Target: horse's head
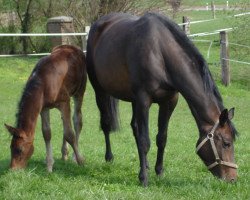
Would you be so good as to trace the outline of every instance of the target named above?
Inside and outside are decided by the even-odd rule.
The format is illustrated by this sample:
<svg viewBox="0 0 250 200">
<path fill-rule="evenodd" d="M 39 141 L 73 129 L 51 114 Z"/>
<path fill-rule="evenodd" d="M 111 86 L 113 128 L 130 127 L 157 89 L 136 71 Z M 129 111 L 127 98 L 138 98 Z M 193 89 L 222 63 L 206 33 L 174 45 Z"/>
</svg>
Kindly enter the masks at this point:
<svg viewBox="0 0 250 200">
<path fill-rule="evenodd" d="M 222 111 L 219 120 L 207 134 L 199 139 L 197 143 L 197 150 L 196 148 L 197 153 L 211 172 L 214 175 L 224 180 L 231 182 L 236 181 L 237 177 L 237 166 L 234 162 L 234 148 L 233 144 L 236 132 L 230 120 L 233 118 L 234 113 L 234 109 L 228 110 L 226 109 Z"/>
<path fill-rule="evenodd" d="M 23 130 L 9 126 L 5 124 L 5 126 L 12 136 L 12 139 L 10 147 L 11 149 L 11 159 L 10 168 L 12 169 L 16 169 L 25 168 L 27 164 L 28 159 L 30 158 L 33 153 L 34 149 L 33 143 L 33 139 L 32 139 L 29 137 L 27 135 Z"/>
</svg>

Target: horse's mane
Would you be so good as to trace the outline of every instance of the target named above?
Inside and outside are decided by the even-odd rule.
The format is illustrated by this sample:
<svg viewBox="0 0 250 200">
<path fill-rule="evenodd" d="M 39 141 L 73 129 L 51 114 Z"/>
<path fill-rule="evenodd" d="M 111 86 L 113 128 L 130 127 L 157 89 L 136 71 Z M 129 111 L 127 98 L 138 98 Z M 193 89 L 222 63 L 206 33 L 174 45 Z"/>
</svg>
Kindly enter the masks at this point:
<svg viewBox="0 0 250 200">
<path fill-rule="evenodd" d="M 32 76 L 36 71 L 39 65 L 38 66 L 39 62 L 33 70 L 30 77 L 29 78 L 23 90 L 22 96 L 18 104 L 18 110 L 16 116 L 16 127 L 19 127 L 22 119 L 23 111 L 25 108 L 25 102 L 32 96 L 34 91 L 41 86 L 41 82 L 39 78 L 37 77 L 32 77 Z"/>
<path fill-rule="evenodd" d="M 179 44 L 190 57 L 195 59 L 198 63 L 199 70 L 204 84 L 204 90 L 215 97 L 217 101 L 219 107 L 221 111 L 224 109 L 223 102 L 222 98 L 216 85 L 215 84 L 207 63 L 199 51 L 194 45 L 191 41 L 186 35 L 180 28 L 178 25 L 171 21 L 168 17 L 155 13 L 148 13 L 148 15 L 152 15 L 154 16 L 163 23 L 166 28 L 168 28 Z M 232 133 L 234 139 L 238 134 L 237 130 L 235 128 L 233 123 L 229 120 L 228 123 Z"/>
<path fill-rule="evenodd" d="M 215 97 L 218 102 L 218 106 L 219 106 L 221 110 L 224 109 L 222 98 L 214 81 L 208 67 L 207 63 L 203 57 L 198 50 L 186 35 L 180 28 L 178 25 L 171 21 L 168 17 L 155 13 L 149 13 L 145 15 L 151 15 L 158 19 L 172 34 L 180 46 L 182 46 L 187 55 L 189 55 L 189 56 L 197 61 L 200 73 L 201 76 L 204 84 L 204 90 L 208 93 L 215 96 Z"/>
</svg>

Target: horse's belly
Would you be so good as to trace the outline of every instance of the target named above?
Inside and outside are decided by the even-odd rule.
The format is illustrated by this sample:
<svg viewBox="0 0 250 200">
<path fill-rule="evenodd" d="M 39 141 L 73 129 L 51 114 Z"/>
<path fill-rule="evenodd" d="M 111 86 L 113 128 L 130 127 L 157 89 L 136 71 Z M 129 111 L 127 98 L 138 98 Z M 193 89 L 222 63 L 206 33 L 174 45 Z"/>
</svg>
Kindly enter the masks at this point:
<svg viewBox="0 0 250 200">
<path fill-rule="evenodd" d="M 125 67 L 119 67 L 119 71 L 117 67 L 106 67 L 102 66 L 102 67 L 99 71 L 97 66 L 96 71 L 96 73 L 98 81 L 103 89 L 109 94 L 115 97 L 116 98 L 127 101 L 132 101 L 133 97 L 132 91 L 131 88 L 131 82 L 127 71 Z"/>
</svg>

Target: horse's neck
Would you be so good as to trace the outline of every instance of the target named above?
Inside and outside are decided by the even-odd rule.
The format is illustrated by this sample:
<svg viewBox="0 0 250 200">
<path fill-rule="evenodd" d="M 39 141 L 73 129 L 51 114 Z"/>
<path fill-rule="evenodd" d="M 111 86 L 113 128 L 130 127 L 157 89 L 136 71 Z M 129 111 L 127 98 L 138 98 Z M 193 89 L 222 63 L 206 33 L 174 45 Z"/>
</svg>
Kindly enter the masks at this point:
<svg viewBox="0 0 250 200">
<path fill-rule="evenodd" d="M 196 121 L 198 127 L 201 133 L 202 132 L 207 131 L 207 127 L 209 127 L 215 123 L 218 119 L 220 114 L 220 107 L 219 103 L 217 99 L 212 91 L 205 91 L 204 82 L 200 79 L 196 79 L 191 77 L 192 81 L 185 78 L 181 79 L 183 80 L 187 80 L 182 82 L 182 85 L 185 85 L 185 89 L 182 90 L 181 93 L 183 95 L 187 102 Z"/>
<path fill-rule="evenodd" d="M 19 112 L 18 119 L 17 118 L 18 121 L 17 128 L 19 128 L 30 134 L 34 134 L 35 129 L 37 120 L 42 108 L 43 104 L 43 94 L 41 91 L 37 90 L 38 91 L 34 91 L 33 94 L 25 98 L 21 103 L 22 105 Z"/>
</svg>

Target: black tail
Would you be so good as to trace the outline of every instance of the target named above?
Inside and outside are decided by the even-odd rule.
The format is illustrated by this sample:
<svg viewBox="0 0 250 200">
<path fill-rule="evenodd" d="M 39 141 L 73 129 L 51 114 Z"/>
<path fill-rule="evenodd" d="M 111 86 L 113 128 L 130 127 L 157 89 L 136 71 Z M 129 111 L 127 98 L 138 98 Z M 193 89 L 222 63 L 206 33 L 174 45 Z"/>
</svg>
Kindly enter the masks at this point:
<svg viewBox="0 0 250 200">
<path fill-rule="evenodd" d="M 114 131 L 119 130 L 119 104 L 119 100 L 114 98 L 111 96 L 109 96 L 108 99 L 109 108 L 107 109 L 108 111 L 109 121 L 110 131 Z"/>
</svg>

